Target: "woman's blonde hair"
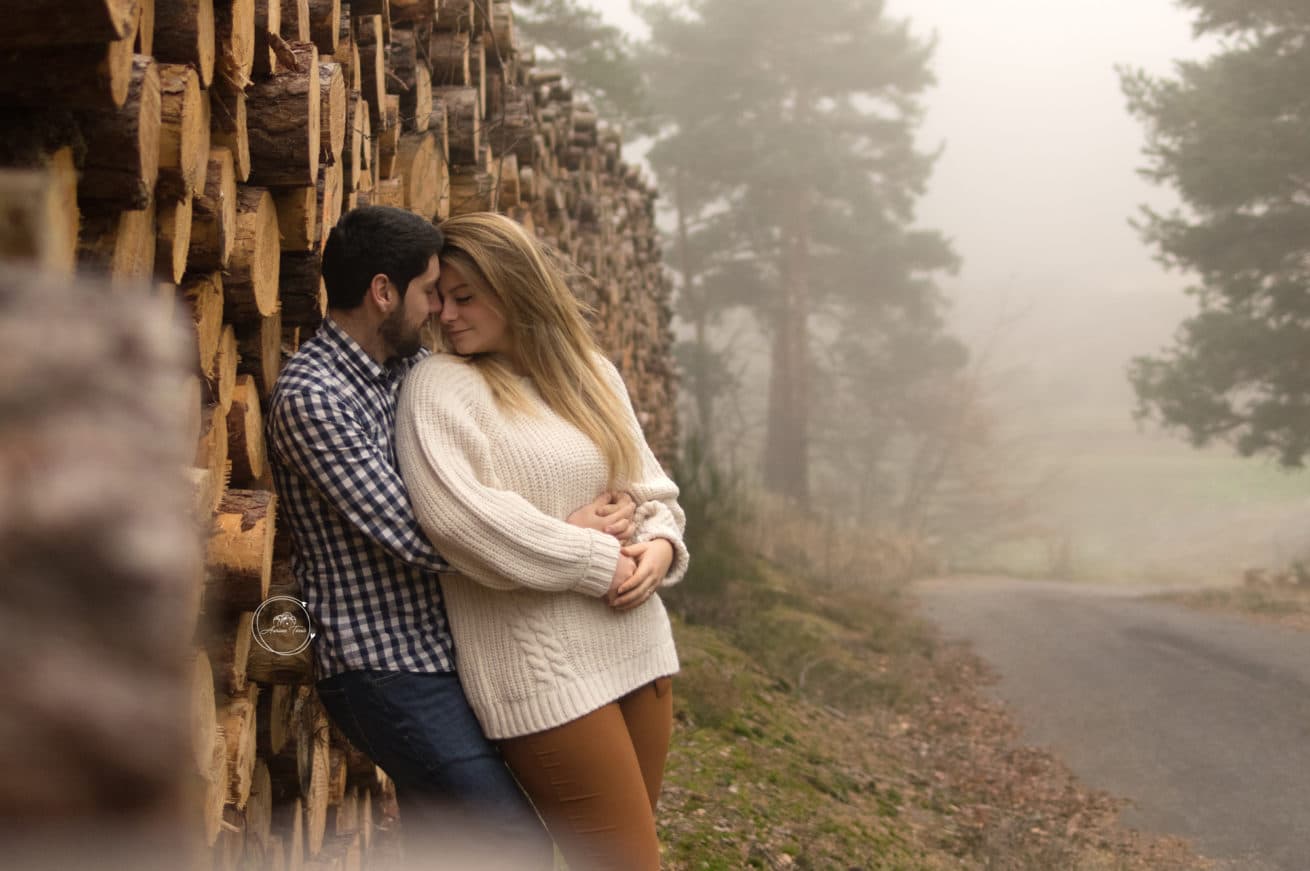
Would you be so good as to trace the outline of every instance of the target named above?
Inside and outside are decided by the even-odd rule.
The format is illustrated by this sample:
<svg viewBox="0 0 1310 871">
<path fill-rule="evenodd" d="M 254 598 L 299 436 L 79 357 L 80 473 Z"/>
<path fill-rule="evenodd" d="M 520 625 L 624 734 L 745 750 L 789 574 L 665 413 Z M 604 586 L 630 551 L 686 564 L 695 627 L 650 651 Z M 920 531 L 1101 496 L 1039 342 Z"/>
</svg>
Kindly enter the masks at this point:
<svg viewBox="0 0 1310 871">
<path fill-rule="evenodd" d="M 640 468 L 639 446 L 629 424 L 625 399 L 619 396 L 597 364 L 600 351 L 585 318 L 586 306 L 569 290 L 559 259 L 514 220 L 497 213 L 479 212 L 450 217 L 439 225 L 446 241 L 440 260 L 457 268 L 464 279 L 489 294 L 504 317 L 518 366 L 531 377 L 547 406 L 582 432 L 600 449 L 608 465 L 611 489 L 621 489 L 633 480 Z M 520 411 L 529 408 L 527 397 L 509 362 L 497 355 L 487 354 L 468 358 L 482 372 L 499 404 Z"/>
</svg>

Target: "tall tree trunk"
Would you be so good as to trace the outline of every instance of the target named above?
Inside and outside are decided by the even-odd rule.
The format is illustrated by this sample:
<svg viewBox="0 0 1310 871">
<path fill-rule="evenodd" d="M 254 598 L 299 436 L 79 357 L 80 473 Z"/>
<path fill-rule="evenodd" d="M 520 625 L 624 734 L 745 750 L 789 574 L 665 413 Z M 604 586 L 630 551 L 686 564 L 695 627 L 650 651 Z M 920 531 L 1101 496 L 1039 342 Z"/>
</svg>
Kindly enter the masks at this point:
<svg viewBox="0 0 1310 871">
<path fill-rule="evenodd" d="M 695 277 L 691 263 L 687 214 L 685 202 L 685 180 L 682 173 L 676 173 L 674 183 L 674 194 L 677 223 L 678 250 L 682 282 L 680 289 L 685 306 L 691 316 L 694 329 L 693 362 L 691 369 L 691 387 L 696 413 L 696 433 L 704 450 L 709 454 L 713 454 L 713 424 L 714 380 L 707 368 L 713 365 L 708 333 L 708 305 L 703 292 L 695 289 Z"/>
<path fill-rule="evenodd" d="M 810 310 L 808 201 L 803 192 L 791 200 L 796 204 L 788 231 L 783 241 L 782 300 L 776 314 L 767 423 L 764 478 L 766 487 L 805 508 L 809 504 L 808 424 L 811 362 L 809 344 L 808 315 Z"/>
</svg>

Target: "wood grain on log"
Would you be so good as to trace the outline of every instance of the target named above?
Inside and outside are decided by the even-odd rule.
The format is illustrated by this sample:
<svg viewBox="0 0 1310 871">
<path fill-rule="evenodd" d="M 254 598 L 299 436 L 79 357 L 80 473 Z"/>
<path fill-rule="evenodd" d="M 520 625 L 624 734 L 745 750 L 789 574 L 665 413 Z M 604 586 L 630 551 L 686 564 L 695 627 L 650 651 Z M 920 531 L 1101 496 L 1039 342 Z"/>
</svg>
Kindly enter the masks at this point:
<svg viewBox="0 0 1310 871">
<path fill-rule="evenodd" d="M 396 172 L 396 158 L 401 132 L 399 96 L 389 94 L 384 98 L 383 126 L 379 131 L 376 127 L 374 139 L 376 146 L 374 160 L 375 175 L 381 179 L 393 179 Z"/>
<path fill-rule="evenodd" d="M 256 52 L 256 0 L 219 0 L 215 7 L 215 26 L 217 42 L 215 68 L 215 78 L 226 78 L 236 86 L 244 88 L 250 81 L 254 71 Z"/>
<path fill-rule="evenodd" d="M 206 645 L 213 676 L 215 695 L 222 699 L 247 693 L 249 682 L 245 672 L 252 645 L 251 612 L 244 612 L 235 617 L 219 619 L 206 635 Z"/>
<path fill-rule="evenodd" d="M 224 704 L 220 705 L 218 717 L 222 725 L 226 743 L 226 750 L 229 772 L 227 803 L 239 811 L 246 807 L 251 791 L 257 759 L 256 740 L 256 713 L 259 688 L 251 684 L 244 692 L 231 698 Z"/>
<path fill-rule="evenodd" d="M 430 132 L 405 134 L 400 138 L 397 157 L 397 175 L 404 179 L 405 208 L 429 220 L 436 217 L 442 192 L 441 185 L 441 170 L 443 163 L 437 151 L 436 136 Z"/>
<path fill-rule="evenodd" d="M 82 216 L 82 224 L 78 245 L 78 261 L 81 268 L 108 276 L 114 284 L 121 285 L 147 282 L 153 273 L 157 240 L 155 211 L 152 203 L 148 208 L 122 211 L 88 209 Z"/>
<path fill-rule="evenodd" d="M 188 192 L 179 200 L 168 200 L 161 203 L 157 210 L 158 238 L 156 248 L 155 273 L 175 283 L 180 282 L 186 270 L 193 219 L 193 196 Z"/>
<path fill-rule="evenodd" d="M 217 272 L 189 274 L 185 276 L 179 288 L 179 294 L 191 313 L 191 321 L 194 326 L 198 371 L 207 379 L 212 379 L 215 372 L 215 363 L 223 328 L 222 319 L 222 288 L 221 275 Z"/>
<path fill-rule="evenodd" d="M 247 95 L 247 115 L 251 160 L 250 183 L 266 186 L 303 186 L 313 184 L 317 176 L 320 136 L 320 84 L 317 48 L 311 43 L 297 43 L 293 45 L 297 67 L 286 69 L 252 86 Z"/>
<path fill-rule="evenodd" d="M 344 201 L 343 188 L 343 167 L 337 163 L 320 167 L 318 181 L 316 187 L 318 220 L 316 249 L 321 251 L 331 230 L 340 218 Z"/>
<path fill-rule="evenodd" d="M 79 119 L 83 135 L 89 147 L 78 191 L 79 199 L 108 201 L 122 208 L 143 209 L 150 202 L 158 173 L 160 141 L 161 96 L 158 70 L 153 60 L 144 56 L 136 56 L 133 61 L 130 87 L 127 99 L 119 109 L 84 112 Z"/>
<path fill-rule="evenodd" d="M 242 185 L 238 187 L 236 218 L 236 234 L 224 287 L 225 305 L 225 320 L 231 323 L 253 322 L 273 314 L 277 305 L 278 261 L 279 249 L 277 214 L 272 196 L 266 188 Z"/>
<path fill-rule="evenodd" d="M 319 67 L 320 101 L 320 166 L 340 164 L 347 136 L 346 118 L 347 114 L 347 93 L 341 65 L 335 62 L 320 62 Z"/>
<path fill-rule="evenodd" d="M 319 225 L 317 209 L 317 187 L 280 188 L 273 194 L 276 208 L 280 239 L 280 250 L 285 251 L 308 251 L 315 247 Z"/>
<path fill-rule="evenodd" d="M 239 373 L 253 375 L 261 398 L 266 400 L 270 397 L 274 383 L 281 369 L 282 361 L 281 349 L 282 317 L 280 310 L 275 307 L 272 313 L 255 321 L 236 326 L 236 333 L 241 356 Z"/>
<path fill-rule="evenodd" d="M 203 192 L 192 200 L 192 224 L 188 254 L 188 268 L 192 270 L 222 270 L 228 265 L 236 235 L 237 189 L 232 153 L 227 147 L 211 148 L 208 157 Z"/>
<path fill-rule="evenodd" d="M 220 414 L 225 417 L 230 410 L 236 379 L 239 362 L 239 352 L 235 329 L 231 324 L 224 324 L 221 331 L 217 351 L 215 355 L 214 374 L 208 381 L 210 398 L 217 404 Z M 226 425 L 223 429 L 223 457 L 228 460 Z"/>
<path fill-rule="evenodd" d="M 205 782 L 204 799 L 202 807 L 205 842 L 211 847 L 215 844 L 223 825 L 223 810 L 226 803 L 230 771 L 227 753 L 227 738 L 221 723 L 214 731 L 214 738 L 210 753 L 209 775 Z"/>
<path fill-rule="evenodd" d="M 267 463 L 259 392 L 253 376 L 239 373 L 234 387 L 232 403 L 228 413 L 227 424 L 229 444 L 229 457 L 232 462 L 232 481 L 235 486 L 245 487 L 264 476 Z"/>
<path fill-rule="evenodd" d="M 136 53 L 146 55 L 153 55 L 155 20 L 155 10 L 156 0 L 140 0 L 135 29 L 136 33 L 135 49 Z"/>
<path fill-rule="evenodd" d="M 407 130 L 418 131 L 426 129 L 431 112 L 432 98 L 432 85 L 430 71 L 420 58 L 417 37 L 413 30 L 398 29 L 393 32 L 392 40 L 387 51 L 387 92 L 400 96 L 400 110 L 403 127 Z"/>
<path fill-rule="evenodd" d="M 244 183 L 249 179 L 251 163 L 249 140 L 247 97 L 245 90 L 220 79 L 209 90 L 211 105 L 211 145 L 227 148 L 231 154 L 235 180 Z"/>
<path fill-rule="evenodd" d="M 272 492 L 230 489 L 225 494 L 215 518 L 215 528 L 209 540 L 207 564 L 210 570 L 206 593 L 206 611 L 211 613 L 223 610 L 254 610 L 267 596 L 270 581 L 276 504 L 276 497 Z"/>
<path fill-rule="evenodd" d="M 386 85 L 386 44 L 382 37 L 381 17 L 376 15 L 355 19 L 355 43 L 358 51 L 361 89 L 368 104 L 373 128 L 378 131 L 384 128 L 381 117 L 385 107 Z"/>
</svg>

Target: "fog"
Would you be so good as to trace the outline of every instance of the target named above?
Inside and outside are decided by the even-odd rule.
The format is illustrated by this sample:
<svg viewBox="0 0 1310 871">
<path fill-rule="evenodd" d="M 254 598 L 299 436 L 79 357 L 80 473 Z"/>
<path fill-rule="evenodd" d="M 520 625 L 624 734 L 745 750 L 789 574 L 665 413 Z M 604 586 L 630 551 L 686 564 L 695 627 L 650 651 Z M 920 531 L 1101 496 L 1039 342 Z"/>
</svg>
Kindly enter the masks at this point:
<svg viewBox="0 0 1310 871">
<path fill-rule="evenodd" d="M 1115 66 L 1169 73 L 1175 60 L 1204 56 L 1213 45 L 1193 39 L 1188 15 L 1170 0 L 888 0 L 889 14 L 909 20 L 913 34 L 938 41 L 933 67 L 938 85 L 926 96 L 921 148 L 941 152 L 929 187 L 919 204 L 918 224 L 945 233 L 963 262 L 959 272 L 939 280 L 951 300 L 951 329 L 979 356 L 1005 439 L 1022 447 L 1026 466 L 1013 474 L 1057 481 L 1042 495 L 1042 541 L 1003 545 L 983 559 L 984 566 L 1022 574 L 1063 574 L 1096 580 L 1235 581 L 1246 566 L 1283 565 L 1310 552 L 1310 482 L 1261 459 L 1240 460 L 1224 445 L 1196 452 L 1179 438 L 1133 422 L 1135 398 L 1124 372 L 1131 358 L 1162 349 L 1195 303 L 1183 292 L 1191 277 L 1165 270 L 1129 222 L 1144 204 L 1168 211 L 1177 197 L 1139 177 L 1145 131 L 1127 111 Z M 644 29 L 624 0 L 596 0 L 591 5 L 638 37 Z"/>
</svg>

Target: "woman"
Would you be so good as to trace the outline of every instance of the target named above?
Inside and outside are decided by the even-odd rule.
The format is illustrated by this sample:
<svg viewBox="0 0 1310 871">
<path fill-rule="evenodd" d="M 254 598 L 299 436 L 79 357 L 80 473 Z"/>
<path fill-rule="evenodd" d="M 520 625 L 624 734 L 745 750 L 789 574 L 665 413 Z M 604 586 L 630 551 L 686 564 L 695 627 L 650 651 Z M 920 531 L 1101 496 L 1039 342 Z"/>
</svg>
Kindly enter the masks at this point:
<svg viewBox="0 0 1310 871">
<path fill-rule="evenodd" d="M 670 676 L 679 669 L 669 622 L 656 590 L 682 579 L 688 563 L 677 491 L 646 444 L 618 370 L 601 355 L 560 270 L 520 225 L 499 214 L 479 213 L 454 217 L 440 225 L 446 239 L 439 283 L 443 353 L 423 361 L 406 379 L 398 406 L 398 460 L 422 527 L 456 571 L 442 578 L 465 691 L 489 738 L 499 740 L 503 755 L 575 871 L 659 868 L 654 816 L 672 724 Z M 626 546 L 598 529 L 567 523 L 570 512 L 607 491 L 627 491 L 636 501 L 634 542 Z"/>
</svg>

